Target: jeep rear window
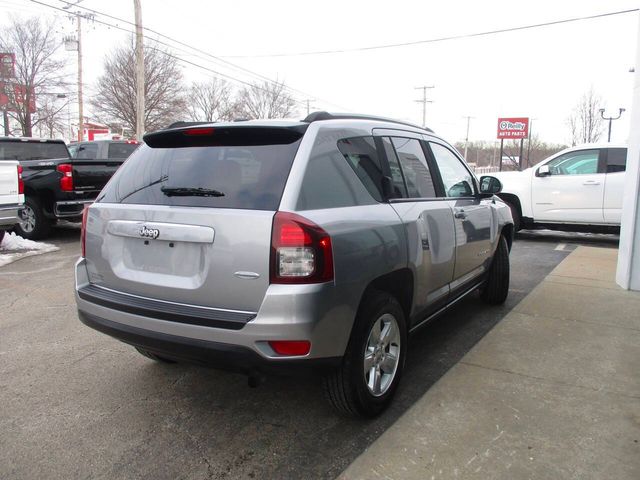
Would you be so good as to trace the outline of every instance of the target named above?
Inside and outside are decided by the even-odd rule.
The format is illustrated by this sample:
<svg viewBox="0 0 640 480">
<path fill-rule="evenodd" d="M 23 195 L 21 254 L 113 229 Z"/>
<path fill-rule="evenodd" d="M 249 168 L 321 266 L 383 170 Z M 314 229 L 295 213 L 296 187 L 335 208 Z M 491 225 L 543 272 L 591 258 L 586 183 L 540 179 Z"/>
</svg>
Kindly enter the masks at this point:
<svg viewBox="0 0 640 480">
<path fill-rule="evenodd" d="M 121 167 L 104 189 L 97 201 L 109 203 L 247 209 L 262 210 L 277 210 L 290 169 L 300 141 L 299 135 L 297 141 L 281 144 L 204 146 L 185 146 L 161 148 L 153 148 L 147 145 L 140 146 Z M 174 193 L 182 190 L 181 194 Z"/>
<path fill-rule="evenodd" d="M 65 143 L 53 143 L 29 141 L 12 140 L 6 141 L 3 140 L 0 144 L 0 160 L 15 160 L 19 161 L 36 160 L 42 160 L 68 158 L 69 154 Z"/>
</svg>

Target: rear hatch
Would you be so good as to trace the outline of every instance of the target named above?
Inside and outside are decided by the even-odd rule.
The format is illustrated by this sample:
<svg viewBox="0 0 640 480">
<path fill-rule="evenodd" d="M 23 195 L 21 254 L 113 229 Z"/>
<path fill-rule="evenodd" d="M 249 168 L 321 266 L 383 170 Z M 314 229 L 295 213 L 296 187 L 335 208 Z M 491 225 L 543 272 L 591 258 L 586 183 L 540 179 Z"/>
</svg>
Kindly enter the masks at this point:
<svg viewBox="0 0 640 480">
<path fill-rule="evenodd" d="M 119 292 L 184 304 L 254 312 L 258 310 L 269 284 L 270 241 L 273 216 L 278 207 L 293 160 L 306 126 L 297 123 L 285 127 L 248 126 L 201 127 L 153 133 L 145 137 L 146 145 L 141 146 L 117 172 L 90 209 L 87 225 L 86 256 L 90 282 Z"/>
</svg>

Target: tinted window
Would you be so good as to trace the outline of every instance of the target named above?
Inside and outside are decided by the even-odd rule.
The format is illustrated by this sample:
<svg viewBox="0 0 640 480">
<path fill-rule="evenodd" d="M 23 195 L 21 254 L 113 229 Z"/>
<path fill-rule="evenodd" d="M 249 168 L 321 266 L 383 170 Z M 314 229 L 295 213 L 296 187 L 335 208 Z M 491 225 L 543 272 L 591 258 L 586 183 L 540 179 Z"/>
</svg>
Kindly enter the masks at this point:
<svg viewBox="0 0 640 480">
<path fill-rule="evenodd" d="M 291 165 L 300 141 L 288 144 L 241 146 L 214 146 L 171 148 L 152 148 L 146 145 L 141 146 L 117 172 L 105 189 L 99 200 L 103 202 L 139 204 L 272 210 L 277 210 Z M 169 189 L 181 188 L 216 190 L 224 196 L 174 195 Z"/>
<path fill-rule="evenodd" d="M 343 135 L 336 131 L 327 131 L 318 133 L 304 175 L 296 206 L 297 210 L 304 210 L 323 209 L 375 204 L 376 202 L 352 168 L 348 166 L 342 153 L 337 145 Z"/>
<path fill-rule="evenodd" d="M 382 141 L 389 165 L 393 184 L 394 193 L 396 198 L 402 198 L 408 196 L 401 168 L 394 149 L 389 138 L 383 138 Z"/>
<path fill-rule="evenodd" d="M 392 141 L 399 160 L 407 187 L 409 198 L 428 198 L 436 196 L 434 185 L 426 158 L 420 142 L 415 139 L 393 137 Z"/>
<path fill-rule="evenodd" d="M 98 145 L 94 143 L 88 143 L 84 144 L 81 144 L 77 150 L 75 158 L 82 159 L 94 159 L 97 157 L 98 149 Z"/>
<path fill-rule="evenodd" d="M 108 159 L 126 159 L 135 151 L 139 144 L 129 143 L 110 143 L 108 146 Z"/>
<path fill-rule="evenodd" d="M 68 158 L 69 154 L 66 145 L 63 143 L 25 142 L 19 141 L 0 141 L 0 160 L 40 160 L 53 159 Z"/>
<path fill-rule="evenodd" d="M 358 177 L 372 196 L 378 201 L 382 201 L 383 197 L 382 181 L 383 173 L 373 137 L 359 137 L 347 139 L 339 140 L 337 144 L 338 148 Z"/>
<path fill-rule="evenodd" d="M 624 172 L 626 168 L 627 149 L 623 148 L 612 148 L 608 149 L 607 162 L 607 173 Z"/>
<path fill-rule="evenodd" d="M 473 180 L 472 176 L 459 158 L 449 149 L 437 143 L 429 143 L 439 169 L 443 183 L 446 197 L 468 197 L 474 195 Z"/>
<path fill-rule="evenodd" d="M 570 175 L 593 174 L 598 173 L 598 166 L 599 150 L 595 149 L 593 150 L 586 150 L 571 152 L 562 155 L 547 163 L 552 175 Z"/>
</svg>

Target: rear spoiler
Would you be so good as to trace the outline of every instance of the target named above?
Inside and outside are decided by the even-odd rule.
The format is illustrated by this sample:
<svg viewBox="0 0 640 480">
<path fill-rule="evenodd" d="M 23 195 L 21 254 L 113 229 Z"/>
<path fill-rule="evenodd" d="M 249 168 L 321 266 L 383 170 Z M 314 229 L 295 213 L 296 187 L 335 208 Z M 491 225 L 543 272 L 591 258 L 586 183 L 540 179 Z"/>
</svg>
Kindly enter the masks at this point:
<svg viewBox="0 0 640 480">
<path fill-rule="evenodd" d="M 158 131 L 146 134 L 143 141 L 151 148 L 175 148 L 213 146 L 249 146 L 290 144 L 300 139 L 304 134 L 309 125 L 278 126 L 250 125 L 245 124 L 218 126 L 210 123 L 200 122 L 175 122 L 194 124 L 184 127 Z"/>
</svg>

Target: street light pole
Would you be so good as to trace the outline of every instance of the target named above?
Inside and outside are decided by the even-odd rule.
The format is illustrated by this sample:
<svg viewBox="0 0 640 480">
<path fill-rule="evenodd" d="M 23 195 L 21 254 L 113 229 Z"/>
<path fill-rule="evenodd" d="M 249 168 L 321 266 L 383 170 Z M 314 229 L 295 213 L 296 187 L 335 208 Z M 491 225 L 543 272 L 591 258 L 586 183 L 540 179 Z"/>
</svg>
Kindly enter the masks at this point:
<svg viewBox="0 0 640 480">
<path fill-rule="evenodd" d="M 619 108 L 619 112 L 618 116 L 614 117 L 605 117 L 604 115 L 605 109 L 600 109 L 599 111 L 603 120 L 608 120 L 608 143 L 610 143 L 611 139 L 612 121 L 621 118 L 622 113 L 626 110 L 623 108 Z"/>
</svg>

